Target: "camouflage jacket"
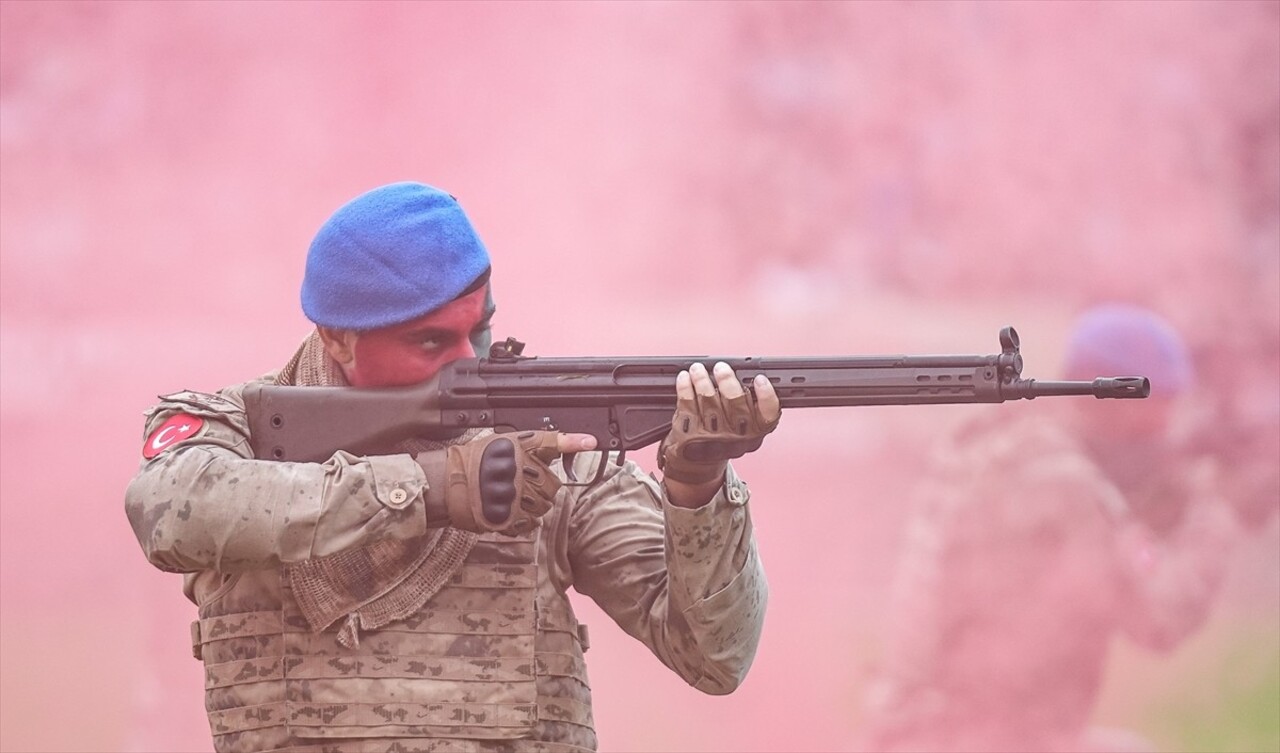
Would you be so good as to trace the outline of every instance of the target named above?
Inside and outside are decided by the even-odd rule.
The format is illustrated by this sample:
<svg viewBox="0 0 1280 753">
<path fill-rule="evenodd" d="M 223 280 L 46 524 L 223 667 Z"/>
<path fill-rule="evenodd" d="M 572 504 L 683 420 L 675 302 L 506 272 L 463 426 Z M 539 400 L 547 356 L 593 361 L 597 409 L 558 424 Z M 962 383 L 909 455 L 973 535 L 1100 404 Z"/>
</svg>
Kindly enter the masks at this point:
<svg viewBox="0 0 1280 753">
<path fill-rule="evenodd" d="M 912 512 L 895 587 L 883 668 L 873 688 L 863 748 L 880 750 L 1087 750 L 1084 734 L 1102 682 L 1109 642 L 1119 633 L 1151 649 L 1168 650 L 1205 622 L 1224 575 L 1230 524 L 1227 508 L 1215 489 L 1213 469 L 1190 457 L 1157 469 L 1166 506 L 1185 501 L 1187 513 L 1177 528 L 1159 536 L 1132 513 L 1135 490 L 1110 478 L 1080 440 L 1044 417 L 1009 418 L 990 411 L 965 424 L 935 452 L 911 499 Z"/>
<path fill-rule="evenodd" d="M 702 508 L 684 509 L 669 504 L 659 483 L 630 462 L 615 468 L 594 488 L 566 488 L 542 527 L 524 540 L 482 536 L 457 574 L 419 613 L 364 635 L 354 649 L 338 644 L 334 626 L 316 634 L 301 618 L 283 568 L 377 541 L 432 541 L 426 522 L 423 469 L 408 455 L 357 457 L 339 451 L 325 463 L 283 463 L 253 460 L 239 386 L 214 395 L 186 392 L 166 397 L 147 414 L 143 465 L 126 492 L 126 512 L 148 560 L 162 570 L 186 574 L 185 593 L 200 608 L 192 645 L 206 665 L 206 705 L 217 751 L 570 751 L 596 748 L 585 665 L 585 630 L 575 618 L 566 593 L 570 586 L 594 600 L 618 625 L 691 685 L 710 694 L 730 693 L 742 681 L 755 655 L 768 591 L 752 534 L 747 488 L 730 469 L 723 489 Z M 588 479 L 593 469 L 582 466 L 577 476 Z"/>
</svg>

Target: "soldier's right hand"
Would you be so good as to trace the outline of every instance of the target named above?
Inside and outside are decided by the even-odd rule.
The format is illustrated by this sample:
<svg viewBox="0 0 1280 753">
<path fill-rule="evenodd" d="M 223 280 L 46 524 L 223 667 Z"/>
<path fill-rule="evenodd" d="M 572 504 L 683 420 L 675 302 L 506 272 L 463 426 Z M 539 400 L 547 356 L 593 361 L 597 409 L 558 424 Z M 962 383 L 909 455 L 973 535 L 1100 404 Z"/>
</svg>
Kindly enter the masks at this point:
<svg viewBox="0 0 1280 753">
<path fill-rule="evenodd" d="M 540 525 L 540 518 L 550 510 L 561 483 L 548 466 L 561 454 L 595 448 L 594 438 L 587 435 L 562 434 L 544 431 L 527 431 L 513 434 L 489 434 L 463 444 L 450 446 L 445 450 L 420 453 L 416 458 L 427 472 L 429 484 L 440 483 L 431 470 L 438 468 L 441 452 L 445 453 L 444 463 L 443 500 L 450 524 L 454 527 L 479 533 L 495 532 L 511 536 L 524 535 Z"/>
</svg>

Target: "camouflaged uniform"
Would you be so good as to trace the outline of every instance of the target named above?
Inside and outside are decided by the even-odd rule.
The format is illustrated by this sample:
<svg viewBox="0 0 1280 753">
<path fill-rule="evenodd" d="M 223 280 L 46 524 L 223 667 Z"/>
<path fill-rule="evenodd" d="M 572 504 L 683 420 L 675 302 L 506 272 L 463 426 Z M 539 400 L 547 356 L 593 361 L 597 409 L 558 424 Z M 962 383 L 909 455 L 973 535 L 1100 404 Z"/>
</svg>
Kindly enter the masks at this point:
<svg viewBox="0 0 1280 753">
<path fill-rule="evenodd" d="M 185 573 L 185 593 L 200 609 L 192 632 L 193 650 L 206 667 L 206 702 L 216 751 L 274 750 L 376 753 L 395 751 L 579 751 L 596 749 L 585 664 L 586 636 L 565 595 L 570 586 L 595 600 L 627 633 L 645 643 L 662 662 L 704 693 L 722 694 L 735 690 L 753 660 L 768 593 L 753 539 L 746 488 L 730 469 L 723 489 L 701 509 L 670 506 L 657 482 L 630 463 L 609 472 L 597 487 L 565 490 L 539 530 L 524 538 L 482 535 L 450 578 L 415 614 L 360 633 L 354 647 L 342 645 L 336 625 L 315 633 L 303 619 L 285 567 L 376 542 L 431 546 L 441 533 L 426 528 L 423 470 L 409 455 L 356 457 L 340 452 L 322 464 L 253 461 L 239 387 L 216 396 L 187 392 L 167 397 L 147 414 L 148 439 L 173 416 L 195 417 L 201 426 L 185 439 L 145 462 L 126 493 L 126 511 L 148 559 L 161 570 Z M 579 457 L 578 478 L 590 478 L 592 458 Z"/>
<path fill-rule="evenodd" d="M 1090 751 L 1099 740 L 1086 729 L 1101 685 L 1109 642 L 1118 631 L 1148 648 L 1169 649 L 1204 621 L 1224 575 L 1230 520 L 1224 501 L 1217 496 L 1210 468 L 1187 459 L 1150 469 L 1171 506 L 1181 497 L 1188 501 L 1181 523 L 1159 536 L 1128 513 L 1143 488 L 1119 487 L 1081 443 L 1044 418 L 1014 419 L 990 413 L 964 426 L 932 459 L 928 473 L 917 489 L 894 596 L 883 675 L 876 681 L 861 749 L 903 751 Z M 1101 747 L 1118 749 L 1115 738 Z"/>
</svg>

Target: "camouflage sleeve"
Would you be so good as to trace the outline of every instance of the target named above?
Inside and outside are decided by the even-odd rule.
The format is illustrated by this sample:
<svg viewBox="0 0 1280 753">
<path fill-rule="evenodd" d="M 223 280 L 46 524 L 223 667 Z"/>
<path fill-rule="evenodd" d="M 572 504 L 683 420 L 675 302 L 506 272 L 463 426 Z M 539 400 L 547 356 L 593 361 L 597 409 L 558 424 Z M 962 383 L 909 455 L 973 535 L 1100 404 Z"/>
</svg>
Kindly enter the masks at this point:
<svg viewBox="0 0 1280 753">
<path fill-rule="evenodd" d="M 215 571 L 230 572 L 267 568 L 323 556 L 379 538 L 411 539 L 426 533 L 424 472 L 410 456 L 358 457 L 340 451 L 324 463 L 291 463 L 254 460 L 239 386 L 215 395 L 187 392 L 167 396 L 147 413 L 142 464 L 126 491 L 125 505 L 128 518 L 149 561 L 162 570 L 177 572 Z"/>
<path fill-rule="evenodd" d="M 728 694 L 738 687 L 752 663 L 760 636 L 767 597 L 767 585 L 754 540 L 748 506 L 749 490 L 730 467 L 723 487 L 712 500 L 700 508 L 686 509 L 670 505 L 659 483 L 630 462 L 604 482 L 575 498 L 569 523 L 568 548 L 574 587 L 600 605 L 626 632 L 646 644 L 661 661 L 697 689 L 710 694 Z"/>
<path fill-rule="evenodd" d="M 1117 540 L 1117 561 L 1124 589 L 1120 619 L 1125 633 L 1136 642 L 1149 648 L 1164 651 L 1171 650 L 1206 621 L 1224 579 L 1235 529 L 1228 503 L 1217 490 L 1222 487 L 1212 460 L 1202 459 L 1170 471 L 1176 480 L 1169 492 L 1189 497 L 1183 519 L 1174 530 L 1159 536 L 1137 519 L 1122 521 Z"/>
<path fill-rule="evenodd" d="M 1095 468 L 1049 426 L 1007 425 L 1007 430 L 987 430 L 985 422 L 934 448 L 901 503 L 909 510 L 888 604 L 884 645 L 867 692 L 864 734 L 869 749 L 930 749 L 971 722 L 956 710 L 968 707 L 973 688 L 985 688 L 984 704 L 1010 703 L 1047 672 L 1069 677 L 1082 640 L 1090 640 L 1092 619 L 1097 612 L 1109 610 L 1111 564 L 1097 555 L 1111 538 L 1105 500 L 1096 496 L 1104 487 Z M 1047 639 L 1061 628 L 1074 634 Z"/>
</svg>

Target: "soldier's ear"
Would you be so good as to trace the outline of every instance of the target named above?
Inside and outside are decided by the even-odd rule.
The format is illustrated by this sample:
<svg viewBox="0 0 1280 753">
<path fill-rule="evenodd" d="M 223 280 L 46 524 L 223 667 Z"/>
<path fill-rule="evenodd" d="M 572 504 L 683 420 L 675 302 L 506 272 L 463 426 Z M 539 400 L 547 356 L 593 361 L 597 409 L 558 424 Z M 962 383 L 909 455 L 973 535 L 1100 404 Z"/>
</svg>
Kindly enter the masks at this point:
<svg viewBox="0 0 1280 753">
<path fill-rule="evenodd" d="M 354 363 L 355 358 L 354 347 L 358 334 L 351 330 L 336 329 L 324 327 L 316 327 L 328 355 L 342 366 L 348 366 Z"/>
</svg>

